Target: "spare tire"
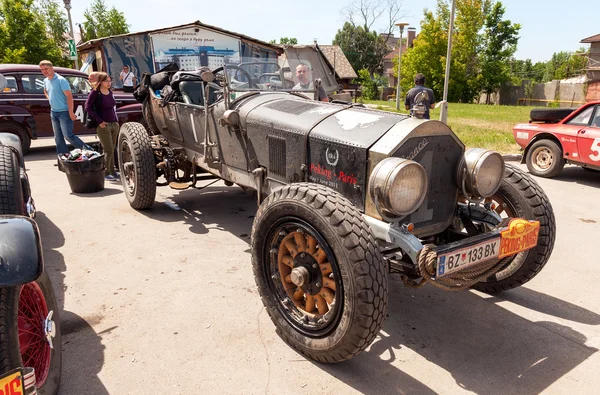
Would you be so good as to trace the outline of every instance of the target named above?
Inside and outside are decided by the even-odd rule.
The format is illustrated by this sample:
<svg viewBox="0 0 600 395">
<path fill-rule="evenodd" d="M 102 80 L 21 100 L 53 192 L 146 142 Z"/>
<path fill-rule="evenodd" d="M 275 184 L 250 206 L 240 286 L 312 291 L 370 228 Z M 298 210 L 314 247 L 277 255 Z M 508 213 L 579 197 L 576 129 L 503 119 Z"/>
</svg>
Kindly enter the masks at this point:
<svg viewBox="0 0 600 395">
<path fill-rule="evenodd" d="M 569 108 L 538 108 L 531 110 L 530 115 L 531 121 L 539 121 L 555 123 L 565 118 L 577 109 Z"/>
</svg>

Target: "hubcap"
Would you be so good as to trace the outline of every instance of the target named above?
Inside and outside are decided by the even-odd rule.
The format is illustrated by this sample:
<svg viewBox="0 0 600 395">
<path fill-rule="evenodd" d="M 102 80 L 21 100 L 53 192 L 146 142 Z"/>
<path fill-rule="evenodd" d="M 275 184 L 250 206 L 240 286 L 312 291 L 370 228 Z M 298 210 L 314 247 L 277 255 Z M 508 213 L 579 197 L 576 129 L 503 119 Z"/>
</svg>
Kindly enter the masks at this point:
<svg viewBox="0 0 600 395">
<path fill-rule="evenodd" d="M 304 267 L 298 267 L 293 269 L 290 276 L 291 278 L 292 283 L 299 287 L 301 287 L 307 283 L 308 282 L 309 274 L 308 270 Z"/>
<path fill-rule="evenodd" d="M 334 255 L 321 235 L 307 224 L 295 221 L 275 228 L 268 240 L 271 240 L 267 261 L 270 269 L 271 288 L 279 302 L 278 308 L 289 323 L 301 332 L 309 336 L 319 337 L 328 333 L 337 322 L 341 314 L 342 304 L 336 302 L 342 299 L 342 291 L 341 276 Z"/>
<path fill-rule="evenodd" d="M 546 171 L 552 166 L 553 162 L 553 155 L 551 151 L 546 147 L 538 147 L 533 154 L 533 159 L 532 163 L 536 170 L 541 171 Z"/>
<path fill-rule="evenodd" d="M 42 291 L 37 283 L 32 282 L 22 286 L 19 296 L 18 315 L 17 320 L 20 352 L 23 366 L 28 367 L 34 367 L 37 379 L 36 387 L 41 387 L 47 378 L 50 366 L 52 339 L 56 333 L 55 325 L 52 319 L 53 312 L 49 311 Z"/>
</svg>

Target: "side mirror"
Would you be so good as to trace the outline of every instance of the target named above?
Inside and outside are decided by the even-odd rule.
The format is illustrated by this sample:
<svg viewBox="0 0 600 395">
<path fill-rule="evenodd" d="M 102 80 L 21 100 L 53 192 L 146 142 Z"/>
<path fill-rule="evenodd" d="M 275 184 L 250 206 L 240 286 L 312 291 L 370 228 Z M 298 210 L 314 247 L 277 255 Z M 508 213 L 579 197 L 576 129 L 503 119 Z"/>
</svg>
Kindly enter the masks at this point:
<svg viewBox="0 0 600 395">
<path fill-rule="evenodd" d="M 35 280 L 40 276 L 43 270 L 43 258 L 40 234 L 36 223 L 32 220 L 23 216 L 12 216 L 4 215 L 0 217 L 0 287 L 7 287 L 25 284 Z"/>
</svg>

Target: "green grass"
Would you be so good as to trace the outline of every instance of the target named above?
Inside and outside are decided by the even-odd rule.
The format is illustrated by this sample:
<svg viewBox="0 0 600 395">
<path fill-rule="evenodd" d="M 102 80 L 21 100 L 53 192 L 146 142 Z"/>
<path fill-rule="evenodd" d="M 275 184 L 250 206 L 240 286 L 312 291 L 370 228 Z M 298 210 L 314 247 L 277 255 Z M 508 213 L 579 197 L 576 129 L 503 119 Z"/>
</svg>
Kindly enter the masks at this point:
<svg viewBox="0 0 600 395">
<path fill-rule="evenodd" d="M 458 136 L 468 148 L 480 147 L 497 151 L 504 154 L 519 153 L 520 148 L 515 142 L 512 132 L 512 127 L 519 123 L 527 122 L 532 107 L 520 106 L 507 106 L 449 103 L 448 110 L 448 125 Z M 377 109 L 396 112 L 395 107 L 395 102 L 377 101 L 365 101 L 365 104 L 376 105 Z M 431 119 L 439 119 L 440 109 L 433 109 L 431 113 Z M 399 112 L 405 114 L 409 113 L 402 108 Z"/>
</svg>

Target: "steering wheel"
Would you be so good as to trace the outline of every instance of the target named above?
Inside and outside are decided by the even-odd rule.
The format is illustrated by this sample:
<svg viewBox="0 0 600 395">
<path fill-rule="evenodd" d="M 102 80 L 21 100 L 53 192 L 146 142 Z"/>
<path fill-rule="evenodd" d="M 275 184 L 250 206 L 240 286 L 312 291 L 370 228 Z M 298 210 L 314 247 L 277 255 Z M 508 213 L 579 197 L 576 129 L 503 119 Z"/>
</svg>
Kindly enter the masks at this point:
<svg viewBox="0 0 600 395">
<path fill-rule="evenodd" d="M 241 71 L 247 79 L 248 81 L 249 88 L 253 88 L 260 89 L 260 88 L 253 80 L 250 74 L 244 69 L 238 66 L 232 65 L 227 65 L 228 70 L 229 69 L 236 69 L 237 71 L 236 70 L 235 76 L 237 76 L 237 73 Z"/>
</svg>

